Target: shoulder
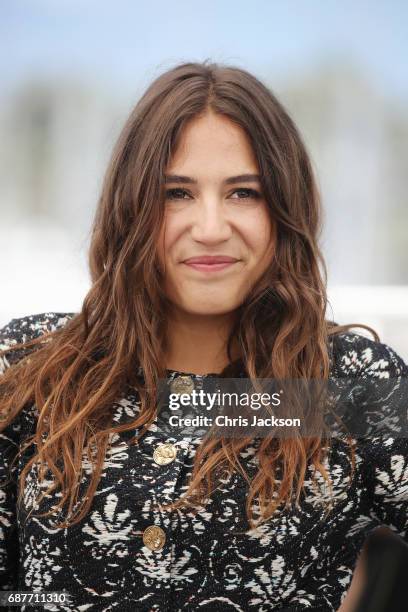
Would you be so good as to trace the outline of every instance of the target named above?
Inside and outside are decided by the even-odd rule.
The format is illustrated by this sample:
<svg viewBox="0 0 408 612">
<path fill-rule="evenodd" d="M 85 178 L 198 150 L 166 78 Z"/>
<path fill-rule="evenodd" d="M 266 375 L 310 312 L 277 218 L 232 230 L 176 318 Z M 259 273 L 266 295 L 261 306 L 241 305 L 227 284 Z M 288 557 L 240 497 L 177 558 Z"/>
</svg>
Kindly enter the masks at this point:
<svg viewBox="0 0 408 612">
<path fill-rule="evenodd" d="M 408 434 L 406 420 L 406 405 L 408 394 L 408 367 L 403 358 L 391 347 L 387 344 L 357 333 L 349 331 L 332 336 L 331 354 L 332 362 L 331 374 L 337 405 L 338 413 L 354 436 L 372 441 L 375 436 L 391 436 L 403 438 Z M 389 451 L 389 447 L 383 447 L 383 452 Z"/>
<path fill-rule="evenodd" d="M 0 329 L 0 377 L 6 370 L 29 354 L 34 348 L 22 348 L 14 350 L 6 350 L 17 344 L 23 343 L 64 326 L 76 313 L 47 312 L 45 313 L 34 314 L 12 319 Z M 0 432 L 0 454 L 4 454 L 10 446 L 17 447 L 22 429 L 30 431 L 37 415 L 34 406 L 31 404 L 24 407 L 16 418 Z"/>
<path fill-rule="evenodd" d="M 44 313 L 32 314 L 17 318 L 13 318 L 0 329 L 0 351 L 5 351 L 14 345 L 27 342 L 40 336 L 53 331 L 63 326 L 76 315 L 76 313 L 46 312 Z M 24 356 L 25 352 L 23 349 L 10 352 L 0 355 L 0 374 L 4 372 L 5 368 L 16 362 Z"/>
<path fill-rule="evenodd" d="M 332 365 L 333 375 L 338 376 L 363 377 L 368 376 L 381 379 L 403 376 L 404 377 L 408 376 L 408 367 L 403 358 L 391 347 L 387 344 L 373 339 L 355 332 L 347 331 L 329 337 L 330 353 Z"/>
<path fill-rule="evenodd" d="M 78 313 L 45 312 L 45 313 L 27 315 L 19 318 L 13 318 L 0 329 L 1 339 L 9 339 L 15 342 L 23 342 L 54 330 L 66 324 L 66 323 Z"/>
</svg>

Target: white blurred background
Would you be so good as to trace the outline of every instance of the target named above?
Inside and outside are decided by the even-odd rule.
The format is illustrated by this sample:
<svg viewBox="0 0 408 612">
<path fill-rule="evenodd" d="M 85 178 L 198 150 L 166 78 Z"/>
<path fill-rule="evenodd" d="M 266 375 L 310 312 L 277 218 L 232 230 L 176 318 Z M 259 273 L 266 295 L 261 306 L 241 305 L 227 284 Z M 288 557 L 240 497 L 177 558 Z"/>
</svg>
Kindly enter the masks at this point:
<svg viewBox="0 0 408 612">
<path fill-rule="evenodd" d="M 287 107 L 306 140 L 316 171 L 324 202 L 324 230 L 321 242 L 328 266 L 330 314 L 337 322 L 365 323 L 374 327 L 382 339 L 408 361 L 408 39 L 408 3 L 401 1 L 368 2 L 345 0 L 336 3 L 325 0 L 276 2 L 264 0 L 243 1 L 165 2 L 136 3 L 129 1 L 29 0 L 2 4 L 0 23 L 0 60 L 1 80 L 0 103 L 0 282 L 2 297 L 0 304 L 0 327 L 14 317 L 50 311 L 71 312 L 79 310 L 90 283 L 86 262 L 89 234 L 104 171 L 113 145 L 130 110 L 149 83 L 162 72 L 180 62 L 210 59 L 246 68 L 264 81 Z"/>
</svg>

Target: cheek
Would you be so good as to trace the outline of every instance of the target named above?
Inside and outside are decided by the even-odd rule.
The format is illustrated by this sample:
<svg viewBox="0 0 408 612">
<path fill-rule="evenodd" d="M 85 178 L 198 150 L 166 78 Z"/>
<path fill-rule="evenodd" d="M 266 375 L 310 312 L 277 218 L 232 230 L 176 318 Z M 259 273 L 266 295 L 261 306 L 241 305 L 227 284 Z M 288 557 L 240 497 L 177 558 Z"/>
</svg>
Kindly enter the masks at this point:
<svg viewBox="0 0 408 612">
<path fill-rule="evenodd" d="M 163 271 L 168 275 L 172 275 L 172 264 L 174 261 L 177 243 L 179 239 L 180 233 L 178 225 L 173 223 L 169 220 L 164 223 L 159 235 L 157 243 L 157 253 L 159 261 Z"/>
<path fill-rule="evenodd" d="M 156 251 L 156 255 L 158 263 L 161 269 L 163 270 L 164 264 L 164 254 L 165 250 L 164 243 L 164 238 L 162 234 L 163 233 L 160 233 L 157 242 Z"/>
<path fill-rule="evenodd" d="M 261 214 L 254 218 L 248 219 L 245 225 L 244 232 L 247 243 L 250 247 L 258 262 L 270 254 L 273 243 L 273 235 L 271 223 L 268 216 Z"/>
<path fill-rule="evenodd" d="M 168 253 L 169 237 L 169 229 L 167 223 L 163 223 L 163 225 L 159 233 L 159 236 L 157 242 L 157 252 L 159 261 L 162 267 L 164 267 L 166 257 L 165 254 Z"/>
</svg>

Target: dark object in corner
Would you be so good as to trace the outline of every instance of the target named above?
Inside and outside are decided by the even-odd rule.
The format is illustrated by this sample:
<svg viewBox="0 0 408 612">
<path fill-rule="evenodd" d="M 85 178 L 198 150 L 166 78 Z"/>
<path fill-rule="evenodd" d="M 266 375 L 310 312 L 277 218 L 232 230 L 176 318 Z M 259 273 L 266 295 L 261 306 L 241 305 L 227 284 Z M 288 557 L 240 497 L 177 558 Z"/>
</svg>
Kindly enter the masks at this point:
<svg viewBox="0 0 408 612">
<path fill-rule="evenodd" d="M 365 550 L 366 554 L 365 563 L 366 581 L 354 612 L 407 612 L 408 608 L 408 545 L 398 536 L 387 529 L 379 528 L 369 534 L 365 543 Z"/>
</svg>

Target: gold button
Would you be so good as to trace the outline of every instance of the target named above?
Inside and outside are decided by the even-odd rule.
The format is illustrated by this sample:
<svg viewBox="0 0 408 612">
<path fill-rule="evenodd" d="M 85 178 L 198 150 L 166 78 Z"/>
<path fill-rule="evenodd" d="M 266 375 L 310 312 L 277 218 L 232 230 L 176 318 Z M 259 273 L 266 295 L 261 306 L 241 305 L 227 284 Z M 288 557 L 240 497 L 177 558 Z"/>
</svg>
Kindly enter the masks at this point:
<svg viewBox="0 0 408 612">
<path fill-rule="evenodd" d="M 183 375 L 176 378 L 171 382 L 170 387 L 172 392 L 179 394 L 185 393 L 190 394 L 194 389 L 194 382 L 191 376 Z"/>
<path fill-rule="evenodd" d="M 174 444 L 169 443 L 165 443 L 167 444 L 162 444 L 156 447 L 153 454 L 153 458 L 156 463 L 160 465 L 165 465 L 171 463 L 175 458 L 177 453 L 177 449 Z"/>
<path fill-rule="evenodd" d="M 143 542 L 149 549 L 154 551 L 161 549 L 164 545 L 166 538 L 165 532 L 160 527 L 155 525 L 151 525 L 144 530 L 143 535 Z"/>
</svg>

